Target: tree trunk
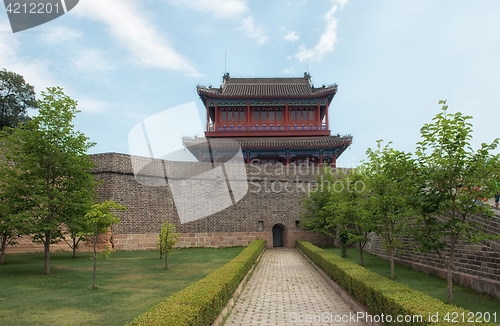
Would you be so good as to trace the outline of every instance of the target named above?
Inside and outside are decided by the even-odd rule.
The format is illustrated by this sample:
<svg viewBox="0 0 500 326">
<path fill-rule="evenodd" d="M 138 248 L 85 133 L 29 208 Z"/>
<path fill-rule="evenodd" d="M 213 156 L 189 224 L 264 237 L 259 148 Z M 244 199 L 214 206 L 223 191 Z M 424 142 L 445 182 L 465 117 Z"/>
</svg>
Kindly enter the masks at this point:
<svg viewBox="0 0 500 326">
<path fill-rule="evenodd" d="M 341 251 L 341 256 L 342 258 L 346 258 L 347 256 L 347 244 L 348 238 L 345 230 L 342 230 L 340 233 Z"/>
<path fill-rule="evenodd" d="M 396 237 L 395 226 L 395 222 L 391 222 L 390 225 L 390 234 L 389 239 L 391 239 L 390 244 L 389 255 L 390 253 L 390 261 L 391 275 L 391 279 L 394 279 L 395 275 L 394 259 L 395 247 L 395 240 L 394 240 Z"/>
<path fill-rule="evenodd" d="M 0 264 L 4 264 L 5 252 L 6 247 L 2 244 L 2 246 L 0 252 Z"/>
<path fill-rule="evenodd" d="M 361 242 L 359 242 L 360 258 L 361 266 L 365 267 L 364 266 L 363 253 L 363 247 Z"/>
<path fill-rule="evenodd" d="M 448 304 L 452 304 L 453 300 L 453 294 L 452 290 L 453 286 L 452 279 L 452 272 L 451 263 L 452 262 L 448 261 L 447 266 L 447 301 Z"/>
<path fill-rule="evenodd" d="M 164 241 L 164 245 L 165 265 L 165 269 L 168 269 L 168 256 L 170 248 L 169 247 L 169 240 L 170 226 L 171 225 L 167 224 L 165 236 Z"/>
<path fill-rule="evenodd" d="M 73 248 L 72 252 L 73 250 L 72 258 L 76 258 L 76 246 L 77 248 L 76 238 L 71 239 L 73 240 L 73 245 L 72 250 Z"/>
<path fill-rule="evenodd" d="M 391 275 L 391 279 L 394 279 L 395 275 L 394 257 L 394 251 L 392 247 L 390 250 L 390 263 Z"/>
<path fill-rule="evenodd" d="M 45 233 L 44 249 L 45 259 L 45 269 L 44 271 L 45 275 L 51 274 L 50 273 L 50 249 L 51 235 L 51 231 L 49 231 Z"/>
<path fill-rule="evenodd" d="M 0 264 L 4 264 L 5 252 L 8 242 L 7 243 L 7 238 L 6 236 L 2 236 L 1 239 L 2 240 L 0 246 L 1 244 L 0 253 Z"/>
<path fill-rule="evenodd" d="M 97 247 L 98 235 L 96 235 L 94 241 L 93 247 L 94 251 L 94 258 L 93 256 L 94 261 L 93 274 L 93 278 L 92 289 L 97 289 L 96 284 L 96 272 L 97 254 Z"/>
<path fill-rule="evenodd" d="M 448 304 L 452 304 L 453 300 L 453 282 L 452 278 L 453 274 L 452 274 L 454 262 L 455 254 L 456 237 L 452 236 L 450 247 L 450 255 L 448 261 L 446 265 L 447 271 L 447 286 Z"/>
</svg>

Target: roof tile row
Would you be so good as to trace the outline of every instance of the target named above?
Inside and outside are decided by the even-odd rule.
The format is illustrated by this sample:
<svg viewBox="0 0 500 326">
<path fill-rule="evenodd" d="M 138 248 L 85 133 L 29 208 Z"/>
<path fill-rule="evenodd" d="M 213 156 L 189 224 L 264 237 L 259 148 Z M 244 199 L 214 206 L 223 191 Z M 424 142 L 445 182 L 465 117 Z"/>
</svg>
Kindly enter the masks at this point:
<svg viewBox="0 0 500 326">
<path fill-rule="evenodd" d="M 231 78 L 225 80 L 223 85 L 219 88 L 215 88 L 199 86 L 197 87 L 199 95 L 215 98 L 235 99 L 244 98 L 305 98 L 333 97 L 337 90 L 337 85 L 325 86 L 318 88 L 313 87 L 307 79 L 301 78 Z"/>
</svg>

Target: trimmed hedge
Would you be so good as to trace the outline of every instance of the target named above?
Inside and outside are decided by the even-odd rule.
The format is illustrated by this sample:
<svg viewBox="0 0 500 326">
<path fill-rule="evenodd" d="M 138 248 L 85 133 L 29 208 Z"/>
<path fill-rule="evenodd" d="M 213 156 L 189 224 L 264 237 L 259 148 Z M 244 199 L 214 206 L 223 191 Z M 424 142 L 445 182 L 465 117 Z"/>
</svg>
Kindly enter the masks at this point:
<svg viewBox="0 0 500 326">
<path fill-rule="evenodd" d="M 186 326 L 209 325 L 216 319 L 227 303 L 240 283 L 253 265 L 265 247 L 265 240 L 255 240 L 248 245 L 239 255 L 226 264 L 199 281 L 180 291 L 170 296 L 162 302 L 150 309 L 145 313 L 135 318 L 132 322 L 126 325 L 155 325 Z"/>
<path fill-rule="evenodd" d="M 468 325 L 475 324 L 477 315 L 465 309 L 452 305 L 446 304 L 421 292 L 412 289 L 405 285 L 393 281 L 370 271 L 352 262 L 346 260 L 334 254 L 317 247 L 306 241 L 297 241 L 297 245 L 305 254 L 359 303 L 367 309 L 372 315 L 380 317 L 390 315 L 393 321 L 390 325 L 398 324 L 395 320 L 396 316 L 422 316 L 423 322 L 415 321 L 400 323 L 406 325 Z M 437 312 L 439 322 L 430 322 L 430 316 L 436 316 Z M 492 323 L 481 323 L 481 325 L 496 325 Z M 445 320 L 447 315 L 449 321 Z"/>
</svg>

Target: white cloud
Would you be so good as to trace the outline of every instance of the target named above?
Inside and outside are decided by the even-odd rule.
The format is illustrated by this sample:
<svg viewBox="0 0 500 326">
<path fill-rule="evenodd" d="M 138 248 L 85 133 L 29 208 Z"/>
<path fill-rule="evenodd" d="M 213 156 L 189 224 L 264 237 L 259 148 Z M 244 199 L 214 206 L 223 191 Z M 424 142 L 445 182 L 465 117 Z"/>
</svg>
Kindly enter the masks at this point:
<svg viewBox="0 0 500 326">
<path fill-rule="evenodd" d="M 25 81 L 29 84 L 35 87 L 35 91 L 38 93 L 46 88 L 46 87 L 56 85 L 52 77 L 51 70 L 46 63 L 39 60 L 39 59 L 22 56 L 20 47 L 21 47 L 18 37 L 14 34 L 9 32 L 5 33 L 0 33 L 0 69 L 4 68 L 8 71 L 14 72 L 24 77 Z M 0 31 L 10 31 L 11 29 L 10 24 L 6 21 L 0 21 Z"/>
<path fill-rule="evenodd" d="M 85 73 L 92 74 L 106 72 L 113 70 L 115 68 L 112 62 L 107 59 L 102 51 L 95 49 L 86 49 L 79 52 L 76 58 L 73 62 L 73 68 L 80 73 Z"/>
<path fill-rule="evenodd" d="M 138 7 L 135 2 L 128 0 L 87 0 L 79 3 L 75 10 L 76 14 L 104 22 L 109 28 L 111 33 L 122 45 L 126 47 L 139 63 L 149 67 L 179 71 L 189 76 L 197 77 L 201 76 L 197 70 L 189 60 L 175 51 L 168 41 L 156 28 L 150 21 L 149 17 Z"/>
<path fill-rule="evenodd" d="M 294 74 L 296 73 L 296 69 L 292 67 L 288 67 L 290 68 L 286 68 L 282 70 L 282 73 L 286 75 Z"/>
<path fill-rule="evenodd" d="M 188 8 L 204 12 L 208 12 L 219 18 L 228 19 L 239 22 L 238 30 L 241 30 L 246 36 L 255 39 L 258 43 L 263 43 L 267 41 L 267 37 L 264 32 L 261 26 L 257 26 L 252 15 L 251 15 L 248 7 L 246 1 L 242 0 L 171 0 L 174 4 L 190 7 Z"/>
<path fill-rule="evenodd" d="M 301 45 L 298 52 L 294 55 L 301 62 L 309 60 L 316 61 L 321 61 L 324 56 L 328 53 L 334 51 L 334 46 L 337 41 L 337 28 L 338 20 L 334 16 L 338 8 L 338 6 L 342 7 L 346 4 L 348 0 L 332 0 L 332 7 L 324 16 L 326 23 L 325 29 L 320 37 L 319 41 L 317 45 L 311 49 L 307 49 L 305 45 Z"/>
<path fill-rule="evenodd" d="M 23 76 L 26 82 L 34 87 L 38 95 L 48 87 L 61 84 L 55 81 L 52 73 L 54 70 L 50 65 L 50 61 L 46 62 L 34 58 L 21 55 L 21 45 L 17 35 L 12 33 L 0 33 L 0 69 L 5 68 L 7 71 L 11 71 Z M 106 111 L 109 106 L 103 102 L 98 101 L 90 98 L 79 98 L 79 108 L 82 112 L 95 113 L 102 113 Z M 6 21 L 0 21 L 0 31 L 4 31 L 10 30 L 10 24 Z M 30 110 L 29 115 L 34 117 L 39 112 L 35 110 Z M 65 94 L 71 93 L 71 90 L 65 88 Z"/>
<path fill-rule="evenodd" d="M 258 43 L 263 43 L 267 41 L 267 37 L 264 33 L 262 29 L 262 28 L 256 26 L 254 22 L 253 17 L 249 16 L 247 17 L 242 19 L 241 21 L 241 25 L 239 29 L 243 31 L 248 37 L 256 39 Z"/>
<path fill-rule="evenodd" d="M 79 97 L 78 102 L 78 108 L 82 113 L 99 114 L 103 114 L 109 111 L 109 104 L 89 97 Z"/>
<path fill-rule="evenodd" d="M 294 42 L 298 40 L 299 38 L 298 34 L 294 31 L 290 31 L 284 38 L 284 40 L 290 42 Z"/>
<path fill-rule="evenodd" d="M 67 28 L 61 26 L 57 26 L 59 27 L 52 28 L 46 33 L 42 34 L 42 38 L 45 43 L 56 44 L 62 43 L 71 40 L 79 38 L 82 34 L 78 31 L 73 29 Z"/>
<path fill-rule="evenodd" d="M 307 1 L 298 2 L 297 0 L 292 1 L 294 2 L 289 2 L 288 1 L 287 6 L 298 7 L 300 7 L 306 5 L 307 3 Z"/>
<path fill-rule="evenodd" d="M 72 69 L 70 69 L 71 73 L 78 79 L 90 81 L 94 83 L 105 84 L 109 84 L 107 77 L 107 73 L 115 69 L 115 65 L 113 61 L 106 57 L 105 52 L 97 49 L 84 49 L 79 51 L 78 51 L 71 62 Z"/>
<path fill-rule="evenodd" d="M 247 13 L 248 9 L 247 5 L 245 1 L 237 0 L 173 0 L 175 3 L 184 5 L 196 10 L 206 12 L 210 12 L 215 16 L 221 18 L 229 18 L 240 17 Z"/>
</svg>

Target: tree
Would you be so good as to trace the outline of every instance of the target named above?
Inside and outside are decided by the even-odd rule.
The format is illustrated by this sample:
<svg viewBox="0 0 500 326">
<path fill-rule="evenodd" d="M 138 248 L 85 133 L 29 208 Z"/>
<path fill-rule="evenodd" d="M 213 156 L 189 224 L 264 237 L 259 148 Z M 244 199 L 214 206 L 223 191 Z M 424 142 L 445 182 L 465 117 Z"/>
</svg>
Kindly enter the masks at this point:
<svg viewBox="0 0 500 326">
<path fill-rule="evenodd" d="M 493 213 L 489 206 L 479 204 L 477 200 L 488 196 L 494 186 L 495 178 L 500 170 L 500 156 L 491 154 L 493 150 L 497 148 L 499 139 L 495 139 L 491 144 L 483 143 L 480 149 L 474 151 L 469 143 L 472 138 L 472 125 L 469 121 L 472 117 L 466 116 L 459 112 L 454 114 L 448 113 L 448 106 L 445 101 L 440 101 L 443 111 L 435 116 L 432 123 L 426 124 L 421 128 L 421 141 L 417 143 L 416 154 L 416 169 L 414 175 L 415 184 L 412 190 L 415 194 L 413 201 L 419 214 L 416 220 L 415 237 L 423 251 L 435 250 L 446 268 L 448 303 L 452 303 L 453 299 L 452 285 L 452 274 L 455 263 L 456 248 L 458 241 L 474 242 L 493 237 L 482 232 L 470 218 L 474 215 L 479 214 L 491 217 Z"/>
<path fill-rule="evenodd" d="M 363 265 L 363 255 L 362 250 L 368 240 L 368 236 L 371 231 L 371 221 L 365 211 L 366 191 L 364 176 L 355 170 L 345 172 L 338 170 L 334 175 L 331 169 L 326 168 L 322 170 L 322 175 L 317 178 L 317 187 L 307 195 L 304 200 L 305 213 L 303 223 L 305 229 L 320 233 L 328 237 L 333 238 L 338 232 L 338 238 L 341 244 L 342 252 L 342 256 L 346 258 L 347 252 L 347 247 L 355 242 L 359 244 L 361 264 Z"/>
<path fill-rule="evenodd" d="M 94 263 L 93 272 L 93 278 L 92 289 L 97 289 L 96 284 L 97 253 L 97 248 L 98 236 L 103 233 L 107 232 L 109 228 L 113 225 L 118 224 L 120 221 L 111 210 L 126 210 L 126 207 L 112 201 L 106 201 L 101 203 L 92 205 L 91 209 L 89 211 L 85 216 L 87 223 L 92 230 L 93 240 L 93 248 L 94 254 L 93 259 Z M 105 256 L 109 255 L 109 247 L 104 253 Z"/>
<path fill-rule="evenodd" d="M 96 195 L 95 188 L 98 183 L 90 172 L 94 165 L 91 159 L 86 153 L 88 149 L 94 145 L 84 134 L 73 129 L 72 121 L 78 111 L 76 102 L 66 95 L 60 87 L 51 87 L 42 93 L 42 99 L 38 100 L 39 114 L 25 124 L 15 129 L 8 135 L 6 144 L 7 150 L 6 159 L 15 166 L 13 178 L 18 181 L 14 183 L 15 192 L 22 203 L 22 216 L 30 221 L 28 233 L 33 236 L 33 240 L 42 242 L 44 246 L 45 260 L 45 274 L 50 274 L 50 244 L 58 242 L 64 235 L 61 228 L 62 224 L 83 217 L 79 212 L 86 211 L 95 200 Z"/>
<path fill-rule="evenodd" d="M 83 218 L 80 217 L 82 213 L 77 211 L 70 220 L 69 218 L 62 227 L 62 234 L 69 235 L 71 240 L 67 240 L 66 236 L 61 237 L 67 245 L 72 249 L 72 258 L 76 258 L 76 251 L 81 241 L 87 241 L 89 236 L 92 235 L 92 230 Z M 83 216 L 85 213 L 83 211 Z"/>
<path fill-rule="evenodd" d="M 175 225 L 166 221 L 162 223 L 160 232 L 158 236 L 158 240 L 157 245 L 160 251 L 160 260 L 163 254 L 165 257 L 165 265 L 164 269 L 168 269 L 168 255 L 173 249 L 177 241 L 179 235 L 176 231 Z"/>
<path fill-rule="evenodd" d="M 6 127 L 16 127 L 21 122 L 26 122 L 29 118 L 27 115 L 27 109 L 32 108 L 36 108 L 37 104 L 35 98 L 35 92 L 33 86 L 27 84 L 22 76 L 12 72 L 2 69 L 0 72 L 0 131 Z"/>
<path fill-rule="evenodd" d="M 26 218 L 22 218 L 23 206 L 16 193 L 14 192 L 16 188 L 14 183 L 20 182 L 12 177 L 12 171 L 16 168 L 8 164 L 4 161 L 0 161 L 0 264 L 3 264 L 5 259 L 5 251 L 8 246 L 15 245 L 18 238 L 26 232 L 26 225 L 28 222 Z"/>
<path fill-rule="evenodd" d="M 347 246 L 357 243 L 360 255 L 360 264 L 364 267 L 363 250 L 366 244 L 369 240 L 369 235 L 374 229 L 373 221 L 366 209 L 367 196 L 366 177 L 358 170 L 352 170 L 348 173 L 340 172 L 340 176 L 336 186 L 332 190 L 337 193 L 335 197 L 330 197 L 331 200 L 329 205 L 327 205 L 326 210 L 332 212 L 332 223 L 337 224 L 340 230 L 339 236 L 342 247 L 342 256 L 347 257 Z"/>
<path fill-rule="evenodd" d="M 14 177 L 16 174 L 16 167 L 7 160 L 5 156 L 5 151 L 1 151 L 0 154 L 0 264 L 3 264 L 5 260 L 5 252 L 7 247 L 13 245 L 17 244 L 17 239 L 25 233 L 27 221 L 21 213 L 23 212 L 23 205 L 22 200 L 16 191 L 21 182 Z M 1 148 L 5 148 L 7 143 L 8 129 L 0 130 L 0 142 Z"/>
<path fill-rule="evenodd" d="M 93 204 L 95 204 L 95 197 L 92 193 L 88 193 L 82 188 L 79 199 L 79 204 L 68 207 L 68 211 L 66 213 L 67 218 L 64 219 L 64 223 L 60 227 L 62 238 L 67 245 L 72 249 L 72 258 L 76 258 L 76 251 L 81 241 L 86 241 L 93 234 L 93 230 L 86 221 L 85 215 Z M 71 239 L 68 242 L 67 235 Z"/>
<path fill-rule="evenodd" d="M 337 172 L 332 181 L 326 189 L 326 201 L 323 205 L 322 210 L 325 215 L 325 220 L 324 229 L 335 231 L 337 240 L 340 242 L 341 252 L 341 257 L 347 257 L 347 247 L 350 241 L 350 235 L 349 228 L 352 224 L 352 221 L 348 221 L 345 214 L 349 204 L 344 202 L 345 197 L 345 191 L 347 179 L 343 173 L 339 173 Z"/>
<path fill-rule="evenodd" d="M 321 175 L 316 178 L 316 188 L 310 191 L 307 196 L 303 199 L 304 210 L 305 210 L 301 224 L 301 229 L 315 232 L 323 235 L 326 240 L 333 240 L 336 235 L 336 225 L 329 223 L 330 213 L 324 209 L 330 200 L 330 190 L 336 179 L 336 175 L 333 173 L 331 168 L 324 167 L 321 171 Z"/>
<path fill-rule="evenodd" d="M 383 147 L 381 145 L 382 141 L 380 139 L 377 143 L 377 150 L 367 149 L 368 161 L 364 162 L 361 168 L 366 177 L 369 197 L 368 202 L 368 210 L 372 212 L 372 218 L 375 225 L 374 232 L 383 238 L 385 250 L 388 254 L 391 271 L 391 279 L 395 278 L 394 265 L 394 260 L 397 249 L 403 246 L 400 239 L 405 233 L 407 225 L 408 219 L 413 213 L 406 194 L 407 186 L 411 179 L 409 171 L 412 171 L 413 162 L 410 154 L 395 150 L 390 147 L 391 142 Z"/>
<path fill-rule="evenodd" d="M 329 187 L 329 197 L 324 209 L 328 214 L 327 222 L 332 228 L 335 227 L 338 232 L 338 236 L 341 246 L 341 257 L 347 257 L 347 247 L 352 244 L 357 243 L 360 250 L 360 256 L 362 266 L 363 264 L 363 257 L 362 250 L 368 240 L 369 226 L 364 207 L 366 188 L 364 180 L 364 176 L 354 169 L 347 173 L 342 171 L 337 172 L 336 179 L 334 183 Z"/>
</svg>

